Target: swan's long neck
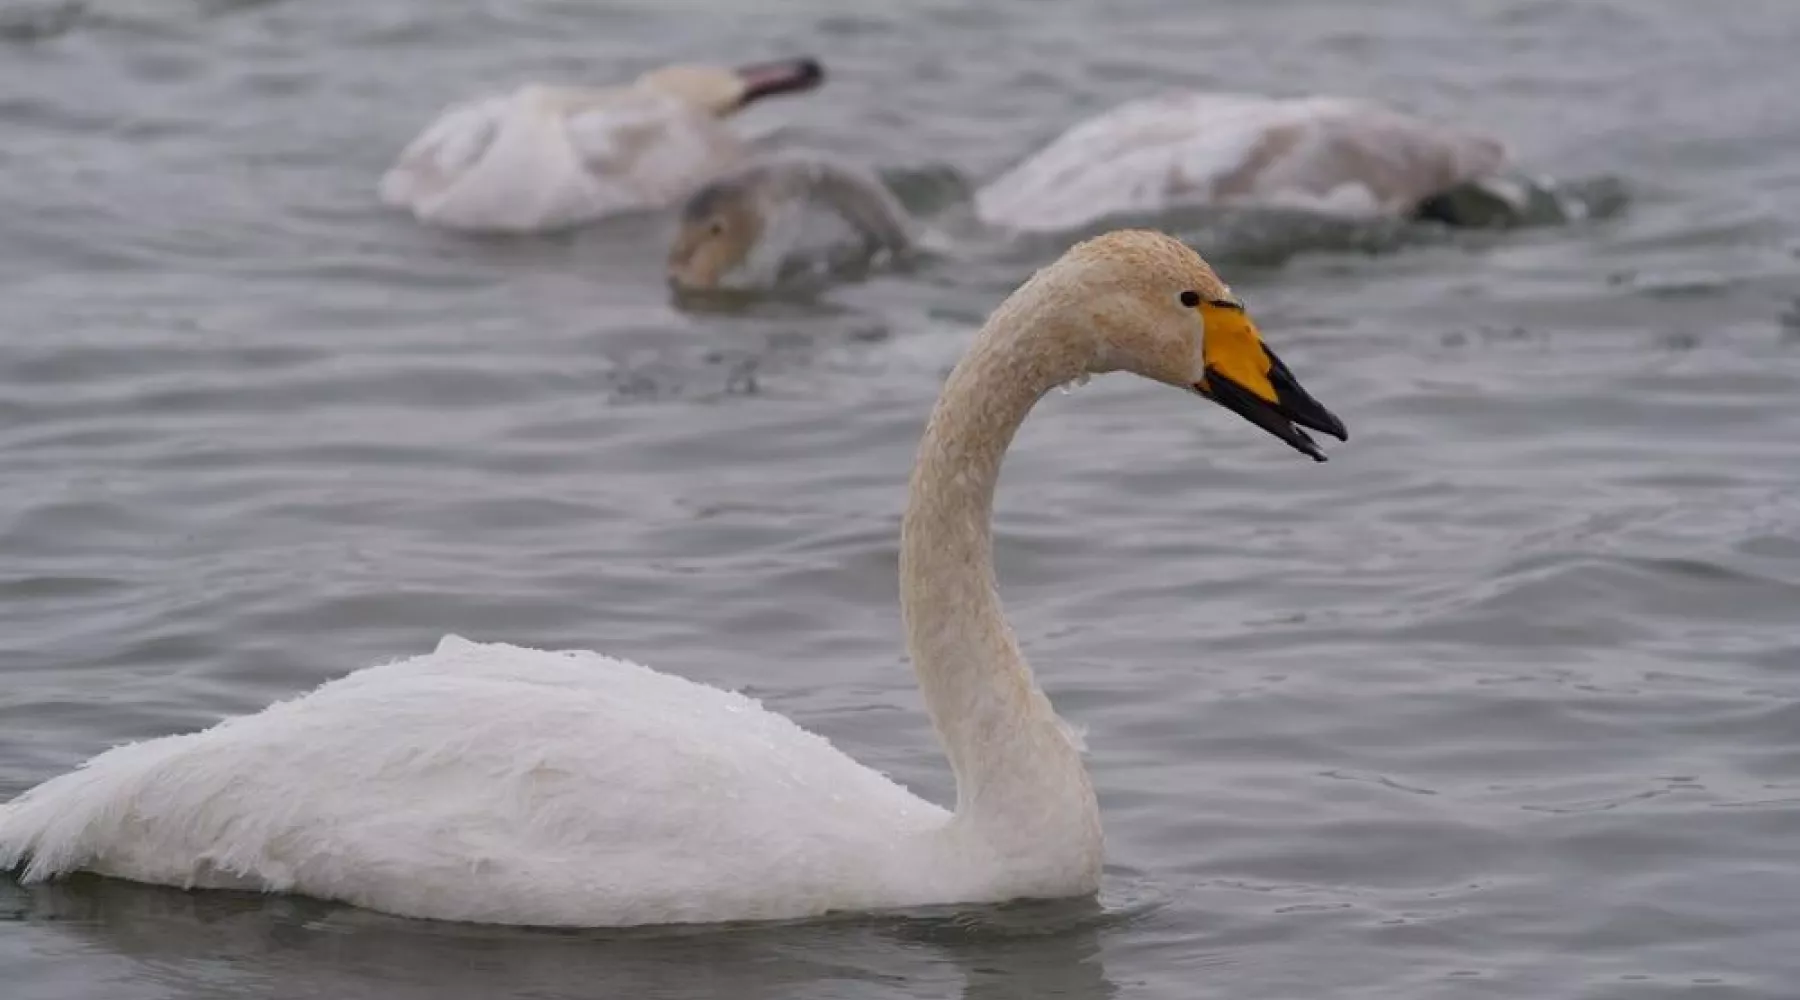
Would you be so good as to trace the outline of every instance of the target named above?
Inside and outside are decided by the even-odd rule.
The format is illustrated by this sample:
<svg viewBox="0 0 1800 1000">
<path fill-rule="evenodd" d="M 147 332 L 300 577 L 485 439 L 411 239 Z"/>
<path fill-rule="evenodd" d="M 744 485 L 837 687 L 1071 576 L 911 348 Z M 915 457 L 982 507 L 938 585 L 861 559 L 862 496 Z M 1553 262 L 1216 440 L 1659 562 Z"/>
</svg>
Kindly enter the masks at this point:
<svg viewBox="0 0 1800 1000">
<path fill-rule="evenodd" d="M 956 776 L 958 824 L 978 830 L 984 840 L 1005 850 L 1077 856 L 1098 875 L 1099 833 L 1098 811 L 1079 751 L 1034 680 L 1001 609 L 991 555 L 990 517 L 1002 456 L 1029 410 L 1048 389 L 1077 377 L 1087 368 L 1080 340 L 1055 324 L 1055 284 L 1041 274 L 999 309 L 947 381 L 922 439 L 903 523 L 900 560 L 901 594 L 909 647 L 923 695 Z"/>
</svg>

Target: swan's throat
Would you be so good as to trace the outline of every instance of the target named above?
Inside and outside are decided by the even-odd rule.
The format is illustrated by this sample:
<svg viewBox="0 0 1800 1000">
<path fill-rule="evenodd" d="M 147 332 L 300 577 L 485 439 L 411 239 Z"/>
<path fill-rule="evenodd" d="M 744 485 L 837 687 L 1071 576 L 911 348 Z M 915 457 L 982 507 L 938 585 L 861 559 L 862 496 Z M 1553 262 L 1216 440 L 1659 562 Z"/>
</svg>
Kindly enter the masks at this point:
<svg viewBox="0 0 1800 1000">
<path fill-rule="evenodd" d="M 1080 375 L 1087 367 L 1076 339 L 1030 321 L 1050 311 L 1031 308 L 1030 302 L 1010 302 L 997 313 L 947 381 L 922 440 L 901 532 L 901 595 L 910 651 L 926 703 L 956 775 L 958 823 L 978 828 L 989 842 L 1030 833 L 1033 847 L 1092 853 L 1097 872 L 1099 832 L 1097 806 L 1077 747 L 1034 680 L 1001 608 L 992 561 L 990 523 L 995 489 L 1003 455 L 1028 411 L 1050 388 Z"/>
</svg>

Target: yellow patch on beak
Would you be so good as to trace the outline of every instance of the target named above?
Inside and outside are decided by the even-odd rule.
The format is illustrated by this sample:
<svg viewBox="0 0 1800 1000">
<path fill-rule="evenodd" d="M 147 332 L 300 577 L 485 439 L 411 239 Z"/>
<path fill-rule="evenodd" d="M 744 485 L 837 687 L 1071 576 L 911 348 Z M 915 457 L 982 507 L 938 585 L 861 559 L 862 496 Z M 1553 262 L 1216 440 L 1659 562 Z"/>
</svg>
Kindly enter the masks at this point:
<svg viewBox="0 0 1800 1000">
<path fill-rule="evenodd" d="M 1197 307 L 1204 324 L 1202 353 L 1206 375 L 1217 373 L 1271 404 L 1277 403 L 1278 395 L 1270 377 L 1273 362 L 1254 323 L 1241 307 L 1204 302 Z"/>
<path fill-rule="evenodd" d="M 1347 441 L 1347 431 L 1342 421 L 1307 394 L 1281 359 L 1264 345 L 1260 334 L 1241 306 L 1228 300 L 1197 302 L 1204 325 L 1202 350 L 1204 370 L 1193 391 L 1235 412 L 1317 461 L 1325 461 L 1325 456 L 1302 428 L 1310 428 Z"/>
</svg>

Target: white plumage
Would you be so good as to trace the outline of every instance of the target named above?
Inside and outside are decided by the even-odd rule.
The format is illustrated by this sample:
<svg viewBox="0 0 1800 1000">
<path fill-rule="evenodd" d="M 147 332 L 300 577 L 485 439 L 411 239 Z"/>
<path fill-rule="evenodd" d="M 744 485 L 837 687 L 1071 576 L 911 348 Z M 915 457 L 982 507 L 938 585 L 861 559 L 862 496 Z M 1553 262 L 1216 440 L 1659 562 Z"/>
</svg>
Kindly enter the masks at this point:
<svg viewBox="0 0 1800 1000">
<path fill-rule="evenodd" d="M 1353 216 L 1402 214 L 1447 188 L 1487 177 L 1503 167 L 1507 152 L 1498 140 L 1423 120 L 1366 101 L 1333 97 L 1278 98 L 1240 94 L 1179 92 L 1133 101 L 1070 128 L 1049 145 L 977 191 L 976 211 L 985 222 L 1023 231 L 1060 231 L 1119 214 L 1155 212 L 1177 206 L 1207 204 L 1282 206 Z"/>
<path fill-rule="evenodd" d="M 676 199 L 743 155 L 743 144 L 722 122 L 673 98 L 650 91 L 571 91 L 532 85 L 508 95 L 478 100 L 451 108 L 408 147 L 381 180 L 380 195 L 387 204 L 408 209 L 422 222 L 467 231 L 526 232 L 560 229 L 630 210 L 656 207 Z"/>
<path fill-rule="evenodd" d="M 949 816 L 750 698 L 589 652 L 548 652 L 448 637 L 429 655 L 354 672 L 301 697 L 205 730 L 116 748 L 0 807 L 0 870 L 28 855 L 27 880 L 80 869 L 158 884 L 296 891 L 410 915 L 486 922 L 555 925 L 623 925 L 786 916 L 931 900 L 940 888 L 909 851 L 922 831 L 943 826 Z"/>
<path fill-rule="evenodd" d="M 800 58 L 727 70 L 705 66 L 671 65 L 646 74 L 629 85 L 594 88 L 527 85 L 511 93 L 452 105 L 410 143 L 380 180 L 379 193 L 384 203 L 411 211 L 421 222 L 458 230 L 523 233 L 567 228 L 621 212 L 665 206 L 744 157 L 747 147 L 722 121 L 757 98 L 815 88 L 824 76 L 818 62 Z"/>
<path fill-rule="evenodd" d="M 924 801 L 754 700 L 589 652 L 543 652 L 447 637 L 432 654 L 352 673 L 300 697 L 202 731 L 118 747 L 0 807 L 0 871 L 23 864 L 28 882 L 83 869 L 152 883 L 291 891 L 410 916 L 503 923 L 594 926 L 806 917 L 826 912 L 1093 894 L 1099 885 L 1104 847 L 1097 802 L 1075 738 L 1036 683 L 1000 607 L 991 555 L 991 510 L 1003 454 L 1032 406 L 1053 387 L 1093 373 L 1123 369 L 1215 398 L 1314 458 L 1324 457 L 1294 422 L 1344 437 L 1343 425 L 1303 392 L 1203 260 L 1161 233 L 1124 232 L 1080 244 L 1027 282 L 995 312 L 946 382 L 920 444 L 900 538 L 900 593 L 909 649 L 923 696 L 957 781 L 954 812 Z"/>
</svg>

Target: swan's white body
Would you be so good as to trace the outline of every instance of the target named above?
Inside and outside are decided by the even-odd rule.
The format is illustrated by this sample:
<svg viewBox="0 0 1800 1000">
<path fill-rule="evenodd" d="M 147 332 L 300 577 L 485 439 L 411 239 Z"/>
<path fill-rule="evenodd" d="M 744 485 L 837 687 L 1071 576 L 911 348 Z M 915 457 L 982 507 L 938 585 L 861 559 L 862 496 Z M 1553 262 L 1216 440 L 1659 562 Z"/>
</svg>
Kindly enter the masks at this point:
<svg viewBox="0 0 1800 1000">
<path fill-rule="evenodd" d="M 446 638 L 432 654 L 351 673 L 304 696 L 207 730 L 120 747 L 0 809 L 0 865 L 29 848 L 28 878 L 79 868 L 150 883 L 294 891 L 404 914 L 485 922 L 557 925 L 618 925 L 785 916 L 931 900 L 947 888 L 917 850 L 926 832 L 944 826 L 949 816 L 749 698 L 592 653 L 541 651 Z"/>
<path fill-rule="evenodd" d="M 1072 127 L 1049 145 L 976 192 L 976 212 L 987 223 L 1024 231 L 1057 231 L 1081 226 L 1106 217 L 1200 204 L 1281 206 L 1352 216 L 1402 214 L 1443 189 L 1488 177 L 1505 165 L 1506 149 L 1495 139 L 1426 121 L 1365 101 L 1332 97 L 1278 98 L 1240 94 L 1180 92 L 1133 101 Z"/>
<path fill-rule="evenodd" d="M 667 205 L 745 155 L 743 142 L 713 114 L 676 97 L 644 86 L 588 89 L 530 85 L 509 94 L 476 100 L 449 108 L 402 152 L 380 181 L 379 192 L 384 203 L 409 210 L 423 223 L 466 231 L 529 232 L 565 228 L 623 212 Z"/>
<path fill-rule="evenodd" d="M 1098 808 L 1077 743 L 1036 684 L 1001 610 L 991 561 L 990 514 L 1002 456 L 1026 413 L 1050 388 L 1092 372 L 1126 368 L 1183 388 L 1250 393 L 1267 403 L 1253 419 L 1292 442 L 1310 443 L 1280 412 L 1342 434 L 1342 425 L 1298 389 L 1215 276 L 1193 252 L 1160 234 L 1122 233 L 1080 245 L 1032 279 L 999 308 L 947 382 L 921 441 L 901 534 L 901 596 L 909 646 L 922 693 L 956 777 L 956 810 L 930 805 L 753 700 L 588 652 L 544 652 L 447 638 L 433 654 L 353 673 L 295 700 L 197 732 L 116 748 L 0 807 L 0 871 L 22 864 L 28 881 L 82 869 L 155 883 L 256 888 L 338 899 L 402 915 L 488 922 L 589 926 L 803 917 L 833 911 L 1092 894 L 1099 885 L 1103 850 Z M 1226 402 L 1246 414 L 1261 404 Z"/>
</svg>

